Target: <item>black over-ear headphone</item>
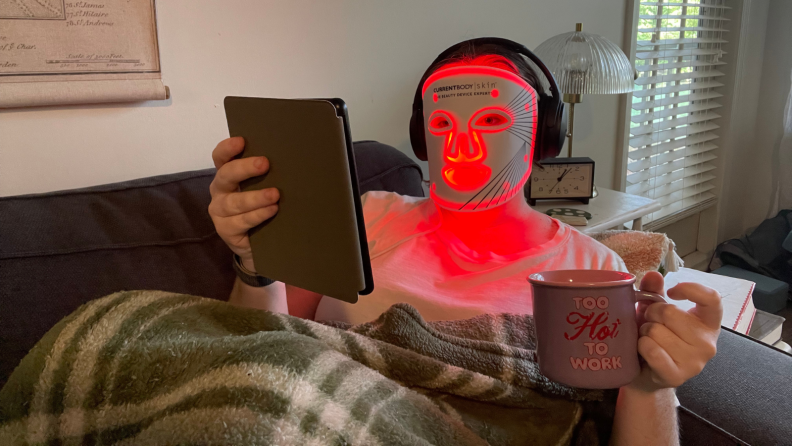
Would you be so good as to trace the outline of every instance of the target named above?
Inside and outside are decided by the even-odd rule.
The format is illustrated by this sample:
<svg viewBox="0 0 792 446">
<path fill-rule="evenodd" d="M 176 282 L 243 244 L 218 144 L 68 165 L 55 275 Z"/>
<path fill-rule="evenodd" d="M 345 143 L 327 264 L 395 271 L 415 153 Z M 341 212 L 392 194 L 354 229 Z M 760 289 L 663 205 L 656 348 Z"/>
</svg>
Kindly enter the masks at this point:
<svg viewBox="0 0 792 446">
<path fill-rule="evenodd" d="M 504 38 L 485 37 L 468 40 L 458 43 L 442 52 L 423 75 L 415 93 L 409 131 L 411 143 L 415 154 L 419 160 L 427 161 L 427 153 L 423 109 L 422 87 L 427 78 L 432 74 L 429 70 L 438 62 L 445 59 L 464 45 L 477 45 L 492 44 L 500 46 L 525 56 L 536 64 L 549 82 L 552 96 L 546 95 L 540 85 L 536 87 L 539 96 L 536 138 L 534 149 L 534 161 L 540 161 L 544 159 L 556 157 L 560 152 L 566 136 L 567 118 L 559 89 L 552 74 L 537 56 L 521 44 Z"/>
</svg>

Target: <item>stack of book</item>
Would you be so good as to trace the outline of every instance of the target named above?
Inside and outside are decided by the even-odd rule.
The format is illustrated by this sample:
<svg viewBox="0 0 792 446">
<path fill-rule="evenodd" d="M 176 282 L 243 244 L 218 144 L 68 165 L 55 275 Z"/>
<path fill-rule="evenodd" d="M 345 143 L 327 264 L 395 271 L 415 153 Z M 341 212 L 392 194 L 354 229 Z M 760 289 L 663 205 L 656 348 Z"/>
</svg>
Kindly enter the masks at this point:
<svg viewBox="0 0 792 446">
<path fill-rule="evenodd" d="M 757 310 L 754 318 L 754 322 L 748 334 L 751 337 L 769 345 L 776 345 L 781 341 L 782 329 L 785 318 L 771 313 L 765 312 L 761 310 Z"/>
</svg>

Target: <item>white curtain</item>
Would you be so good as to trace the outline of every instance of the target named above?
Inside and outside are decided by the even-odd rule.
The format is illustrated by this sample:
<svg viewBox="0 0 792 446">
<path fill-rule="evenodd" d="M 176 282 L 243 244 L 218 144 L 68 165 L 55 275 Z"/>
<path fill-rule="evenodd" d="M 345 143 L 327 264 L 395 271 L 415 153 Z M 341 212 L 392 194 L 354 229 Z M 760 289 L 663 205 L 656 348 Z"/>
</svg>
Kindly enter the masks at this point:
<svg viewBox="0 0 792 446">
<path fill-rule="evenodd" d="M 791 85 L 783 116 L 784 132 L 780 143 L 773 152 L 773 170 L 772 174 L 773 184 L 773 191 L 768 218 L 774 217 L 781 209 L 792 209 L 792 85 Z"/>
</svg>

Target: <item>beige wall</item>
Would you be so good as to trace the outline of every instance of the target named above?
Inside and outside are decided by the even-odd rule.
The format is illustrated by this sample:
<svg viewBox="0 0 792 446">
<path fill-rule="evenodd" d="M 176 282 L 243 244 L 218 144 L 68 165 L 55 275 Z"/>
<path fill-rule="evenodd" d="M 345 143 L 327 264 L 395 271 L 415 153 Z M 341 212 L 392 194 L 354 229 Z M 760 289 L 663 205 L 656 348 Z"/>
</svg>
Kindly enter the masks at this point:
<svg viewBox="0 0 792 446">
<path fill-rule="evenodd" d="M 749 195 L 757 198 L 747 209 L 748 218 L 747 225 L 754 226 L 763 220 L 771 207 L 770 203 L 773 187 L 779 176 L 787 176 L 792 174 L 792 165 L 778 165 L 778 155 L 779 145 L 783 136 L 783 118 L 784 108 L 790 93 L 792 70 L 792 3 L 788 0 L 770 0 L 759 99 L 759 106 L 756 117 L 756 151 L 751 171 L 756 173 L 757 181 L 748 181 Z"/>
<path fill-rule="evenodd" d="M 533 48 L 550 36 L 573 29 L 575 22 L 583 21 L 585 30 L 602 35 L 622 45 L 626 0 L 582 1 L 578 0 L 452 1 L 361 1 L 158 0 L 158 12 L 163 78 L 172 91 L 172 100 L 164 102 L 10 110 L 0 111 L 0 195 L 13 195 L 81 187 L 211 166 L 210 153 L 216 142 L 228 136 L 222 104 L 225 95 L 284 97 L 342 97 L 349 106 L 354 139 L 376 139 L 410 153 L 407 127 L 413 90 L 426 67 L 442 49 L 462 39 L 490 35 L 515 39 Z M 590 156 L 597 161 L 597 185 L 612 186 L 618 113 L 616 96 L 586 96 L 576 111 L 576 154 Z"/>
<path fill-rule="evenodd" d="M 725 134 L 723 161 L 723 189 L 721 193 L 718 237 L 719 241 L 741 236 L 765 219 L 770 208 L 771 186 L 774 175 L 789 175 L 792 170 L 792 166 L 781 166 L 773 162 L 773 153 L 777 148 L 783 132 L 783 110 L 790 88 L 790 75 L 792 68 L 792 2 L 785 0 L 742 0 L 744 24 L 741 29 L 737 71 L 738 75 L 734 87 L 730 125 Z"/>
</svg>

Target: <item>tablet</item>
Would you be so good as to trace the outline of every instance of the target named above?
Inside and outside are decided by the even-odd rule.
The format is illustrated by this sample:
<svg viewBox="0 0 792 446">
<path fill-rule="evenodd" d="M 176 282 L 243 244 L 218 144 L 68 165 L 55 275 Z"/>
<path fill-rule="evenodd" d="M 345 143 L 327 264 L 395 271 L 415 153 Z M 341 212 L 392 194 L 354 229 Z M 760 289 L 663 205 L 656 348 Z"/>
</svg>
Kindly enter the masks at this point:
<svg viewBox="0 0 792 446">
<path fill-rule="evenodd" d="M 346 106 L 342 99 L 285 99 L 226 97 L 224 103 L 230 135 L 245 138 L 245 148 L 240 157 L 266 156 L 271 164 L 267 174 L 244 181 L 239 187 L 244 191 L 275 187 L 280 191 L 279 211 L 274 217 L 249 231 L 254 264 L 259 275 L 351 303 L 357 302 L 358 296 L 370 293 L 374 288 Z"/>
</svg>

